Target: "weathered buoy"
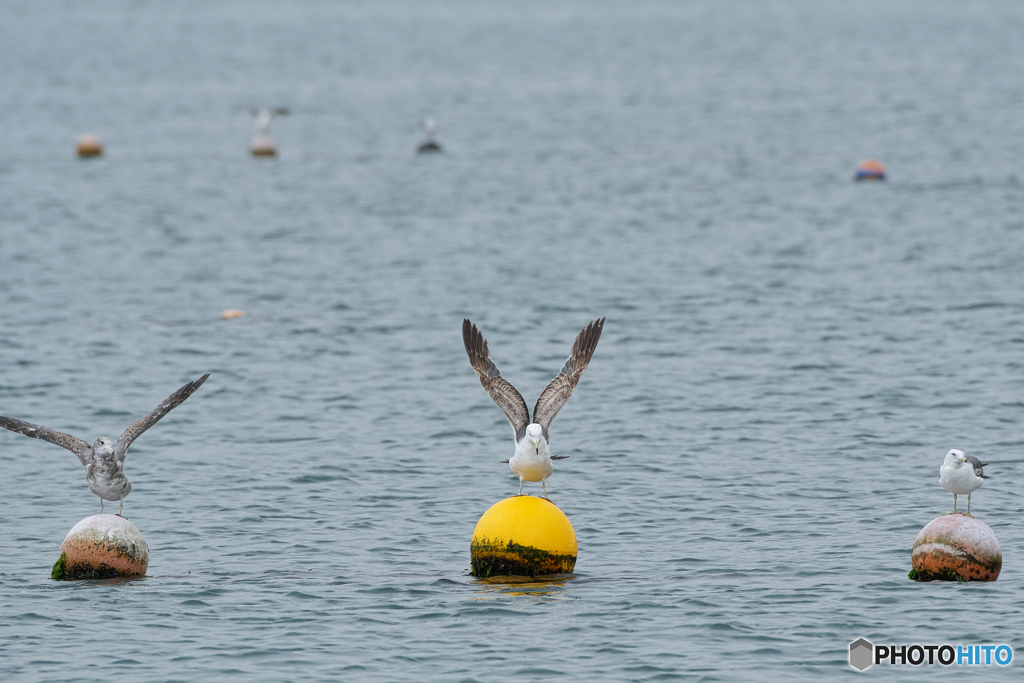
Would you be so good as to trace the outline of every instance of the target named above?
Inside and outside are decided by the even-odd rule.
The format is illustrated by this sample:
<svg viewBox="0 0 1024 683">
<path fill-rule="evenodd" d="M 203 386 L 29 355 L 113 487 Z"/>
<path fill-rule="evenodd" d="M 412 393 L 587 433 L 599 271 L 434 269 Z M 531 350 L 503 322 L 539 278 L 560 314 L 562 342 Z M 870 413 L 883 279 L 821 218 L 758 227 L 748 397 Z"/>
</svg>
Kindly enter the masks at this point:
<svg viewBox="0 0 1024 683">
<path fill-rule="evenodd" d="M 61 554 L 54 566 L 51 575 L 54 580 L 101 579 L 107 578 L 144 576 L 148 567 L 149 549 L 143 535 L 133 523 L 118 515 L 106 513 L 88 517 L 82 520 L 69 531 L 62 545 Z"/>
<path fill-rule="evenodd" d="M 239 309 L 229 309 L 224 311 L 221 315 L 221 319 L 230 319 L 241 318 L 245 316 L 245 312 Z"/>
<path fill-rule="evenodd" d="M 272 157 L 276 156 L 276 147 L 272 139 L 267 134 L 258 134 L 253 140 L 250 148 L 252 156 L 259 157 Z"/>
<path fill-rule="evenodd" d="M 510 497 L 491 506 L 482 516 L 475 527 L 471 544 L 471 574 L 484 577 L 499 575 L 532 576 L 572 572 L 577 558 L 577 542 L 573 528 L 567 517 L 555 504 L 544 498 L 523 495 Z"/>
<path fill-rule="evenodd" d="M 1002 565 L 1001 549 L 994 533 L 986 524 L 975 518 L 961 513 L 951 513 L 934 519 L 920 531 L 914 543 L 912 553 L 912 570 L 908 577 L 917 581 L 949 580 L 964 581 L 994 581 L 998 578 Z"/>
<path fill-rule="evenodd" d="M 426 118 L 419 123 L 427 138 L 417 147 L 417 154 L 432 153 L 439 153 L 443 151 L 440 144 L 435 141 L 433 137 L 436 130 L 436 121 L 432 118 Z"/>
<path fill-rule="evenodd" d="M 102 143 L 96 135 L 91 133 L 87 133 L 80 136 L 77 142 L 76 151 L 78 156 L 84 158 L 100 156 L 103 154 L 103 150 Z"/>
<path fill-rule="evenodd" d="M 886 175 L 884 166 L 877 160 L 870 159 L 859 162 L 855 176 L 855 180 L 874 180 L 879 181 L 884 180 Z"/>
</svg>

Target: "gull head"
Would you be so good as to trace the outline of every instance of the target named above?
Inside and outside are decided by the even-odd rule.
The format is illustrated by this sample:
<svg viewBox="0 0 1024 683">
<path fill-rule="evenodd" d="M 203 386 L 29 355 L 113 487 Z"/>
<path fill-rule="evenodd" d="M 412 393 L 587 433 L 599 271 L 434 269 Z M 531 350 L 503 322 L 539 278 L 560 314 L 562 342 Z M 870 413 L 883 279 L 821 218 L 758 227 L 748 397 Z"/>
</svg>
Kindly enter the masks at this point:
<svg viewBox="0 0 1024 683">
<path fill-rule="evenodd" d="M 945 459 L 945 464 L 958 467 L 967 461 L 965 454 L 961 451 L 957 449 L 950 449 L 947 453 Z"/>
<path fill-rule="evenodd" d="M 109 455 L 113 453 L 113 443 L 108 437 L 98 437 L 93 445 L 94 452 L 98 454 Z"/>
<path fill-rule="evenodd" d="M 526 438 L 529 444 L 533 445 L 539 454 L 539 444 L 543 436 L 543 432 L 542 427 L 538 424 L 534 423 L 527 426 L 526 431 Z"/>
</svg>

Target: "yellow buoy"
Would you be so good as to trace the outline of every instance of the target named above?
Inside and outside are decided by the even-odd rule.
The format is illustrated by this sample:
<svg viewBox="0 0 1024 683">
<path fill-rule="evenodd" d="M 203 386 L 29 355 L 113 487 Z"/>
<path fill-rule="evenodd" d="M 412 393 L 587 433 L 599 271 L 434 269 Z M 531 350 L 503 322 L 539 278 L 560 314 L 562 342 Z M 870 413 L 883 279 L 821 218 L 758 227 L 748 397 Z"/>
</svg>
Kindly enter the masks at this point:
<svg viewBox="0 0 1024 683">
<path fill-rule="evenodd" d="M 531 576 L 572 572 L 577 558 L 577 542 L 571 522 L 560 509 L 547 499 L 524 495 L 510 497 L 495 504 L 485 512 L 476 525 L 471 544 L 471 574 L 483 577 L 498 575 Z"/>
<path fill-rule="evenodd" d="M 101 156 L 103 153 L 102 143 L 96 135 L 90 133 L 86 133 L 79 137 L 76 148 L 77 155 L 82 158 Z"/>
<path fill-rule="evenodd" d="M 221 315 L 221 319 L 230 319 L 241 318 L 245 316 L 245 312 L 239 309 L 229 309 L 224 311 Z"/>
</svg>

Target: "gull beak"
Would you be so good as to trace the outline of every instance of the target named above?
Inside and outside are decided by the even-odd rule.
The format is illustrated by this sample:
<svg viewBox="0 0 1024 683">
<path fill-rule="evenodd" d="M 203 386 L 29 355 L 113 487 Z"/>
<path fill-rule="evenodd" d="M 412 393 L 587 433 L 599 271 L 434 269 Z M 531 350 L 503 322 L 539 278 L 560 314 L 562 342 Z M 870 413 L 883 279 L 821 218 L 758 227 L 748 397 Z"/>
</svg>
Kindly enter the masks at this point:
<svg viewBox="0 0 1024 683">
<path fill-rule="evenodd" d="M 535 449 L 536 452 L 539 453 L 539 441 L 534 441 Z"/>
</svg>

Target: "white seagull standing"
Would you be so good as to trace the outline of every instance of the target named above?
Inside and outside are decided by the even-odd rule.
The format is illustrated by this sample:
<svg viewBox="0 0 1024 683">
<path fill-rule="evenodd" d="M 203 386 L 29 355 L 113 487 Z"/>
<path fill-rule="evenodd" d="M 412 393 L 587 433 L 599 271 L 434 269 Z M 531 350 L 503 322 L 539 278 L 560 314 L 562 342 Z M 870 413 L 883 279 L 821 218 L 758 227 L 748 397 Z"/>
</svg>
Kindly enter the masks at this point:
<svg viewBox="0 0 1024 683">
<path fill-rule="evenodd" d="M 114 445 L 108 437 L 98 437 L 92 446 L 86 442 L 73 436 L 19 420 L 0 416 L 0 426 L 12 431 L 53 443 L 69 450 L 76 454 L 86 469 L 86 480 L 89 487 L 101 500 L 101 514 L 104 500 L 121 501 L 120 514 L 123 509 L 123 499 L 130 493 L 132 486 L 123 473 L 124 462 L 127 450 L 133 441 L 196 391 L 210 375 L 206 374 L 200 378 L 183 386 L 159 405 L 151 412 L 128 427 Z"/>
<path fill-rule="evenodd" d="M 951 449 L 947 453 L 941 466 L 939 483 L 954 495 L 954 510 L 952 514 L 957 512 L 956 503 L 958 495 L 968 495 L 968 508 L 967 515 L 970 516 L 970 499 L 971 493 L 979 488 L 984 482 L 989 477 L 983 473 L 983 467 L 989 463 L 981 463 L 979 459 L 973 456 L 966 456 L 961 450 Z"/>
<path fill-rule="evenodd" d="M 549 448 L 549 427 L 556 415 L 569 398 L 588 365 L 601 335 L 605 318 L 590 322 L 577 337 L 570 356 L 557 375 L 542 392 L 536 404 L 532 423 L 526 402 L 513 385 L 503 378 L 489 355 L 488 345 L 481 332 L 468 319 L 463 322 L 463 335 L 465 347 L 473 368 L 484 388 L 507 417 L 514 431 L 516 451 L 510 459 L 501 462 L 510 464 L 510 469 L 520 478 L 520 496 L 524 481 L 540 482 L 547 498 L 545 480 L 552 475 L 552 460 L 564 459 L 570 456 L 551 456 Z"/>
</svg>

